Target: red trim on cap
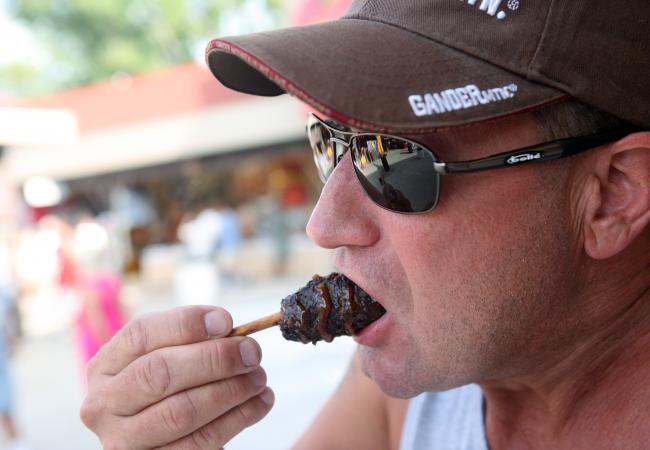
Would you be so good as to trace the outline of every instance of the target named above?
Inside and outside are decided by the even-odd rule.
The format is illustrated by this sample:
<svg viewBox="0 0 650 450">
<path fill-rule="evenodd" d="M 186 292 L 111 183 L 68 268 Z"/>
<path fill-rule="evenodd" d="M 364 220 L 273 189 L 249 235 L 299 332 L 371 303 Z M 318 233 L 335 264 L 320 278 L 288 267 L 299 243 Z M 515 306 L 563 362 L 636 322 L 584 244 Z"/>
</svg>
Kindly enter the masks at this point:
<svg viewBox="0 0 650 450">
<path fill-rule="evenodd" d="M 259 58 L 233 43 L 220 39 L 214 39 L 209 43 L 205 55 L 206 63 L 209 67 L 209 54 L 216 49 L 235 55 L 260 72 L 287 92 L 316 109 L 321 113 L 342 124 L 358 129 L 376 132 L 396 134 L 422 134 L 431 133 L 442 130 L 459 128 L 475 124 L 488 122 L 529 112 L 551 104 L 567 100 L 571 96 L 567 95 L 536 104 L 515 112 L 485 119 L 481 119 L 470 122 L 454 125 L 431 127 L 417 127 L 413 128 L 388 127 L 359 120 L 338 111 L 313 97 L 295 83 L 276 71 Z"/>
<path fill-rule="evenodd" d="M 338 112 L 311 96 L 300 87 L 271 68 L 260 59 L 241 48 L 227 41 L 219 39 L 215 39 L 210 42 L 206 52 L 206 62 L 209 66 L 208 57 L 210 52 L 215 49 L 223 50 L 240 58 L 257 70 L 286 91 L 294 95 L 320 112 L 339 122 L 352 125 L 355 119 Z"/>
</svg>

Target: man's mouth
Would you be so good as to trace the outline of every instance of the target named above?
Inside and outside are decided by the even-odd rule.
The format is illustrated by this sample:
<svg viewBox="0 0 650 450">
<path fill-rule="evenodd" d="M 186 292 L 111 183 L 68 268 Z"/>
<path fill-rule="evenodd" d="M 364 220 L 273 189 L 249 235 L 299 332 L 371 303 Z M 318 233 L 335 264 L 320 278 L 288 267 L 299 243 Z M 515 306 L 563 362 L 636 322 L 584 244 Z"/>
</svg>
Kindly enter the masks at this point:
<svg viewBox="0 0 650 450">
<path fill-rule="evenodd" d="M 356 342 L 361 345 L 371 347 L 377 347 L 386 341 L 394 321 L 394 316 L 389 313 L 384 313 L 378 318 L 354 334 L 353 337 Z"/>
<path fill-rule="evenodd" d="M 358 319 L 352 324 L 353 328 L 353 335 L 359 335 L 365 328 L 381 318 L 386 312 L 386 310 L 381 302 L 374 296 L 370 294 L 362 284 L 358 283 L 352 278 L 346 275 L 360 290 L 363 294 L 367 295 L 369 301 L 365 303 L 364 311 L 357 311 L 354 315 Z M 361 326 L 355 325 L 357 324 L 364 324 Z"/>
</svg>

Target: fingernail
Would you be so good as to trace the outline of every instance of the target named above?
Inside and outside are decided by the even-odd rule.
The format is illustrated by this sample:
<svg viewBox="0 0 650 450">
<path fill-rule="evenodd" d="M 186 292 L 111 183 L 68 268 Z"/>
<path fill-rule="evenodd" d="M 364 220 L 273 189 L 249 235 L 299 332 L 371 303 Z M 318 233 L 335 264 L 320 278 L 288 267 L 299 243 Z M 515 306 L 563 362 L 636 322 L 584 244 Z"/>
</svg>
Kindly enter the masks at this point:
<svg viewBox="0 0 650 450">
<path fill-rule="evenodd" d="M 261 352 L 258 345 L 252 338 L 247 338 L 242 340 L 240 344 L 240 352 L 242 360 L 245 366 L 253 366 L 259 364 L 261 360 Z"/>
<path fill-rule="evenodd" d="M 274 401 L 274 395 L 273 391 L 269 388 L 266 388 L 259 396 L 259 397 L 265 404 L 270 405 L 268 406 L 273 405 Z"/>
<path fill-rule="evenodd" d="M 266 375 L 263 369 L 260 368 L 255 370 L 248 375 L 251 380 L 255 386 L 260 387 L 266 384 Z"/>
<path fill-rule="evenodd" d="M 204 316 L 205 325 L 208 335 L 212 337 L 217 336 L 225 335 L 229 330 L 229 321 L 226 314 L 223 310 L 218 309 L 212 311 L 208 313 Z"/>
</svg>

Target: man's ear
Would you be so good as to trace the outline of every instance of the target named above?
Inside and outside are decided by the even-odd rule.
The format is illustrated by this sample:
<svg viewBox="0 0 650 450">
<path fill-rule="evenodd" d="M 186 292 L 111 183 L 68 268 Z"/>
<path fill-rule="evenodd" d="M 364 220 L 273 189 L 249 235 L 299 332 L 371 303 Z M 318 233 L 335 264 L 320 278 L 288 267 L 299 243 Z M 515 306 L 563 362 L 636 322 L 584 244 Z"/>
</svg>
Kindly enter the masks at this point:
<svg viewBox="0 0 650 450">
<path fill-rule="evenodd" d="M 587 188 L 583 220 L 584 246 L 588 255 L 595 259 L 605 259 L 615 255 L 624 249 L 643 231 L 650 221 L 650 132 L 640 132 L 628 136 L 615 143 L 608 145 L 595 156 L 592 172 Z"/>
</svg>

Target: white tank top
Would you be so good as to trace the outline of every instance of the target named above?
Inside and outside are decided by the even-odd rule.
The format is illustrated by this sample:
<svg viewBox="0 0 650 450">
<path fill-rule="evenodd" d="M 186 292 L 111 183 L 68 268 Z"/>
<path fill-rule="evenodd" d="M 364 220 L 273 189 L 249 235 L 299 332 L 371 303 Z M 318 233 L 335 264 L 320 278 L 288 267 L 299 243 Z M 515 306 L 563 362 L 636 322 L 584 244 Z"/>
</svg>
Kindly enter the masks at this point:
<svg viewBox="0 0 650 450">
<path fill-rule="evenodd" d="M 412 399 L 409 404 L 402 435 L 400 450 L 489 450 L 484 424 L 483 397 L 480 386 L 471 384 L 443 392 L 426 392 Z"/>
</svg>

